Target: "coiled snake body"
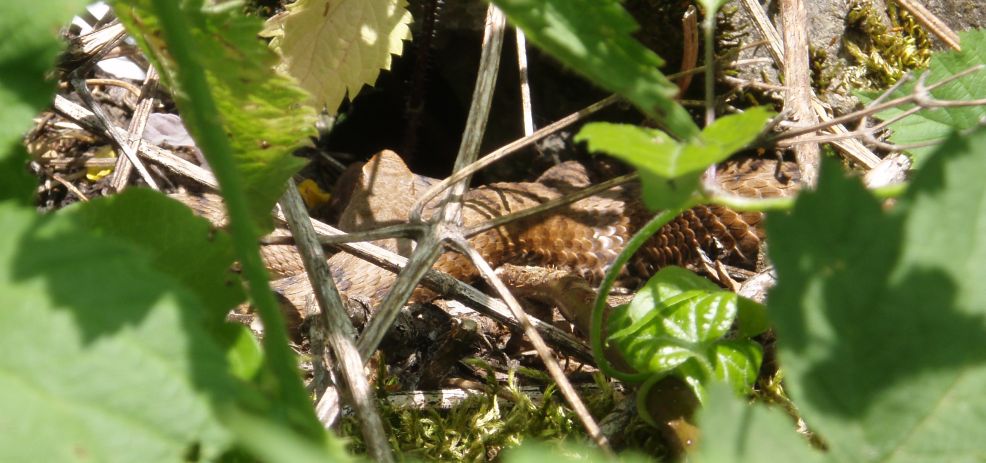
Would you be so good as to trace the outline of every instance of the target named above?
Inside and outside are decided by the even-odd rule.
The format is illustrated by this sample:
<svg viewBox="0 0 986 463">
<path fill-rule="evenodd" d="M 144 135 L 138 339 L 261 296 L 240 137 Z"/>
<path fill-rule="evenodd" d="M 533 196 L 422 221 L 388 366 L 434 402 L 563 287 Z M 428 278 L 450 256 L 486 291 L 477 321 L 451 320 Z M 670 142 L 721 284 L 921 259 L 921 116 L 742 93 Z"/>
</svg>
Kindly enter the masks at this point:
<svg viewBox="0 0 986 463">
<path fill-rule="evenodd" d="M 626 185 L 577 201 L 571 205 L 504 225 L 473 237 L 470 242 L 494 268 L 504 264 L 545 266 L 575 273 L 592 282 L 597 282 L 631 236 L 652 216 L 640 203 L 637 185 Z M 760 226 L 763 214 L 755 212 L 740 213 L 721 206 L 698 206 L 680 215 L 651 238 L 631 262 L 626 273 L 625 282 L 641 281 L 663 265 L 692 265 L 703 255 L 737 265 L 750 265 L 756 257 L 763 235 Z M 395 153 L 386 151 L 377 154 L 345 181 L 353 187 L 338 227 L 348 232 L 405 222 L 412 203 L 433 181 L 413 174 Z M 580 163 L 568 162 L 547 170 L 536 182 L 497 183 L 469 190 L 464 197 L 463 222 L 466 227 L 483 223 L 491 218 L 532 207 L 589 185 L 588 175 Z M 721 165 L 716 179 L 725 191 L 746 197 L 765 198 L 791 195 L 797 184 L 797 168 L 791 163 L 750 159 Z M 372 302 L 380 301 L 395 281 L 395 274 L 342 251 L 328 259 L 337 287 L 349 297 L 359 297 Z M 287 245 L 263 246 L 264 260 L 274 277 L 287 277 L 274 287 L 298 309 L 302 309 L 311 289 L 295 247 Z M 464 256 L 447 251 L 433 267 L 468 283 L 479 275 Z M 224 215 L 216 196 L 197 197 L 175 196 L 221 227 Z M 411 248 L 406 240 L 390 239 L 374 243 L 407 256 Z M 420 289 L 415 294 L 416 299 L 434 298 L 434 294 Z M 425 215 L 434 210 L 432 203 Z"/>
</svg>

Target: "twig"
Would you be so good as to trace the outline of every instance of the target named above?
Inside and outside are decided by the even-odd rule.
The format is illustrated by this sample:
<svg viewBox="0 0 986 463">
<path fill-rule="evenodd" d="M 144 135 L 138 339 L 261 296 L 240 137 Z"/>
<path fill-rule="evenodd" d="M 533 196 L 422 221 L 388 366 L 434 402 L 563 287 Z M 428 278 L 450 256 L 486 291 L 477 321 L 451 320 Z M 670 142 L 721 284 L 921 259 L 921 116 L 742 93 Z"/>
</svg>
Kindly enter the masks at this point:
<svg viewBox="0 0 986 463">
<path fill-rule="evenodd" d="M 213 189 L 218 189 L 218 184 L 214 176 L 208 170 L 187 161 L 166 150 L 141 140 L 136 150 L 141 155 L 163 166 L 172 172 L 192 179 Z M 101 133 L 104 129 L 92 112 L 85 108 L 59 95 L 55 96 L 54 106 L 56 110 L 82 127 L 94 133 Z M 120 128 L 114 126 L 109 129 L 119 138 L 127 137 L 127 133 Z"/>
<path fill-rule="evenodd" d="M 70 192 L 77 197 L 83 202 L 88 202 L 89 198 L 73 184 L 65 179 L 60 175 L 52 172 L 51 176 L 53 179 L 63 186 Z"/>
<path fill-rule="evenodd" d="M 742 4 L 745 10 L 753 20 L 755 26 L 766 41 L 768 46 L 768 50 L 775 62 L 783 73 L 785 60 L 781 38 L 758 0 L 742 0 Z"/>
<path fill-rule="evenodd" d="M 528 136 L 532 135 L 534 131 L 534 127 L 532 111 L 532 104 L 530 88 L 530 83 L 527 58 L 526 41 L 524 33 L 521 29 L 517 28 L 515 30 L 519 77 L 522 114 L 524 130 L 524 135 Z"/>
<path fill-rule="evenodd" d="M 882 148 L 898 151 L 916 146 L 901 147 L 876 140 L 872 134 L 900 119 L 921 110 L 948 107 L 986 106 L 986 99 L 970 100 L 940 100 L 931 95 L 932 91 L 948 83 L 972 73 L 986 69 L 985 65 L 976 65 L 947 77 L 931 85 L 926 85 L 927 71 L 922 73 L 911 92 L 907 95 L 887 101 L 883 101 L 901 85 L 903 80 L 883 93 L 879 98 L 861 110 L 824 122 L 808 127 L 793 129 L 783 132 L 772 139 L 779 147 L 791 146 L 803 141 L 820 142 L 828 142 L 848 137 L 863 138 Z M 885 110 L 913 103 L 916 106 L 872 127 L 864 127 L 865 118 Z M 853 131 L 838 134 L 809 137 L 801 136 L 816 132 L 831 125 L 850 122 L 860 120 L 860 127 Z M 934 141 L 920 144 L 920 146 L 938 143 Z"/>
<path fill-rule="evenodd" d="M 930 32 L 941 40 L 951 48 L 957 51 L 961 51 L 960 43 L 960 39 L 957 33 L 952 30 L 949 26 L 919 3 L 913 0 L 895 0 L 905 9 L 923 26 Z"/>
<path fill-rule="evenodd" d="M 730 76 L 722 76 L 720 79 L 741 89 L 746 88 L 753 88 L 766 91 L 783 92 L 787 92 L 787 87 L 782 85 L 770 84 L 770 83 L 748 80 Z"/>
<path fill-rule="evenodd" d="M 466 181 L 454 185 L 438 216 L 440 221 L 432 225 L 431 229 L 419 242 L 402 274 L 388 293 L 374 317 L 369 323 L 359 341 L 360 352 L 365 354 L 374 351 L 390 328 L 400 309 L 407 301 L 415 287 L 440 254 L 444 229 L 455 222 L 461 207 L 461 197 L 466 188 Z M 479 69 L 471 105 L 457 159 L 453 170 L 457 171 L 475 159 L 484 133 L 492 99 L 503 41 L 505 18 L 492 4 L 488 9 Z M 411 223 L 419 222 L 412 219 Z"/>
<path fill-rule="evenodd" d="M 156 88 L 158 79 L 157 72 L 153 66 L 149 66 L 143 84 L 138 93 L 139 102 L 132 116 L 128 129 L 127 139 L 131 150 L 136 150 L 140 143 L 149 116 L 153 109 L 154 99 L 152 95 Z M 112 188 L 116 191 L 122 191 L 128 184 L 133 165 L 125 155 L 118 158 L 111 183 Z"/>
<path fill-rule="evenodd" d="M 784 54 L 780 38 L 759 1 L 755 0 L 742 0 L 741 2 L 744 8 L 753 20 L 755 26 L 768 43 L 768 49 L 780 71 L 784 72 Z M 833 141 L 834 145 L 844 154 L 853 161 L 867 169 L 874 167 L 881 160 L 857 139 L 849 139 Z M 821 121 L 827 121 L 831 119 L 824 103 L 819 100 L 814 94 L 811 100 L 812 109 Z M 849 132 L 846 128 L 840 125 L 835 125 L 830 129 L 837 134 Z"/>
<path fill-rule="evenodd" d="M 146 183 L 152 188 L 156 190 L 160 190 L 160 188 L 140 161 L 137 156 L 136 151 L 131 145 L 125 137 L 121 137 L 117 131 L 113 130 L 115 126 L 106 115 L 99 104 L 94 100 L 85 83 L 84 79 L 77 76 L 73 75 L 70 80 L 73 86 L 82 99 L 90 108 L 95 117 L 102 132 L 108 136 L 116 146 L 134 165 Z"/>
<path fill-rule="evenodd" d="M 83 77 L 84 73 L 117 45 L 125 37 L 126 31 L 117 19 L 102 29 L 79 38 L 79 47 L 81 51 L 81 61 L 68 74 L 68 79 L 85 104 L 89 106 L 96 121 L 98 129 L 92 132 L 102 132 L 111 139 L 118 149 L 122 151 L 125 156 L 117 156 L 121 158 L 126 157 L 137 169 L 144 180 L 152 189 L 159 190 L 157 184 L 137 157 L 135 148 L 129 138 L 122 137 L 117 133 L 115 126 L 92 96 Z M 142 132 L 143 122 L 137 122 L 131 121 L 131 126 L 134 130 L 139 126 Z"/>
<path fill-rule="evenodd" d="M 537 131 L 530 135 L 516 140 L 480 158 L 473 163 L 454 173 L 447 178 L 431 186 L 420 196 L 412 210 L 410 216 L 412 222 L 421 222 L 421 216 L 424 206 L 451 185 L 471 175 L 494 162 L 517 152 L 521 149 L 608 106 L 620 100 L 617 95 L 612 95 L 591 105 L 565 117 Z"/>
<path fill-rule="evenodd" d="M 704 86 L 704 118 L 705 126 L 711 125 L 715 119 L 715 58 L 714 60 L 716 14 L 715 10 L 710 11 L 706 10 L 703 20 L 704 54 L 705 73 Z"/>
<path fill-rule="evenodd" d="M 782 16 L 784 44 L 784 74 L 785 78 L 784 107 L 796 123 L 802 125 L 814 125 L 818 120 L 810 105 L 812 93 L 810 82 L 807 14 L 802 0 L 780 0 L 780 8 Z M 808 188 L 814 188 L 817 184 L 821 160 L 819 144 L 815 143 L 802 143 L 794 146 L 793 148 L 800 172 L 801 182 Z"/>
<path fill-rule="evenodd" d="M 516 299 L 490 266 L 478 252 L 463 238 L 459 238 L 452 241 L 453 245 L 461 252 L 467 256 L 477 268 L 485 281 L 495 289 L 497 293 L 510 309 L 514 316 L 518 320 L 526 335 L 538 353 L 552 378 L 558 386 L 560 391 L 581 421 L 589 436 L 603 452 L 611 457 L 615 455 L 610 447 L 609 442 L 569 381 L 550 348 L 532 325 L 530 320 Z"/>
<path fill-rule="evenodd" d="M 90 78 L 85 80 L 87 85 L 106 85 L 119 87 L 126 90 L 135 97 L 139 97 L 141 93 L 141 89 L 132 83 L 117 79 L 97 78 Z"/>
<path fill-rule="evenodd" d="M 293 180 L 289 180 L 284 194 L 279 202 L 283 211 L 302 257 L 305 269 L 314 292 L 318 310 L 321 312 L 327 341 L 332 350 L 343 380 L 361 423 L 361 430 L 368 448 L 368 453 L 375 461 L 391 462 L 393 458 L 384 427 L 375 406 L 375 397 L 363 372 L 363 361 L 355 346 L 356 331 L 347 314 L 330 272 L 324 252 L 318 241 L 307 210 Z"/>
<path fill-rule="evenodd" d="M 681 19 L 683 36 L 682 53 L 682 60 L 680 69 L 683 73 L 688 71 L 695 67 L 697 63 L 698 53 L 698 37 L 697 10 L 694 5 L 690 5 L 686 10 Z M 691 82 L 693 74 L 687 73 L 676 79 L 679 90 L 679 95 L 685 94 Z"/>
</svg>

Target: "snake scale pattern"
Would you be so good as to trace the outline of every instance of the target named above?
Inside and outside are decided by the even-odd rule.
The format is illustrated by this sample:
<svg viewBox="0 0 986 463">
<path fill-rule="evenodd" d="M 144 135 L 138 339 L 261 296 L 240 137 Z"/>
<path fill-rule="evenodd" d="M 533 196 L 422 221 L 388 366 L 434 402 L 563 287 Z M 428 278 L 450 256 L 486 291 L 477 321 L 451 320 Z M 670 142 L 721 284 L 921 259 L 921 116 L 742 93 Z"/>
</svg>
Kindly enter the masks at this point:
<svg viewBox="0 0 986 463">
<path fill-rule="evenodd" d="M 504 264 L 541 266 L 573 272 L 595 284 L 632 235 L 653 216 L 639 201 L 639 186 L 631 184 L 585 198 L 563 208 L 521 220 L 478 234 L 469 241 L 494 268 Z M 764 235 L 761 228 L 762 212 L 737 212 L 721 206 L 698 206 L 678 216 L 649 240 L 629 265 L 622 284 L 632 286 L 665 265 L 694 265 L 704 256 L 735 265 L 752 266 Z M 406 222 L 408 213 L 416 198 L 434 181 L 411 173 L 398 155 L 384 150 L 339 181 L 351 188 L 347 205 L 339 221 L 339 229 L 357 231 Z M 464 195 L 463 222 L 466 227 L 483 223 L 491 218 L 532 207 L 589 185 L 589 178 L 583 165 L 568 161 L 548 170 L 534 182 L 496 183 L 472 189 Z M 749 159 L 720 165 L 715 179 L 725 191 L 740 196 L 758 198 L 789 196 L 798 186 L 797 166 L 792 163 L 758 159 Z M 328 260 L 338 290 L 371 303 L 380 301 L 395 281 L 395 274 L 341 251 Z M 296 308 L 301 310 L 312 291 L 295 247 L 288 245 L 263 245 L 262 254 L 275 281 L 274 288 Z M 218 226 L 224 225 L 225 216 L 218 196 L 172 195 Z M 447 251 L 433 267 L 468 283 L 478 279 L 477 271 L 464 256 Z M 406 256 L 411 249 L 409 240 L 389 239 L 374 243 Z M 423 301 L 436 295 L 420 288 L 413 298 Z M 425 216 L 434 211 L 435 204 L 426 207 Z"/>
</svg>

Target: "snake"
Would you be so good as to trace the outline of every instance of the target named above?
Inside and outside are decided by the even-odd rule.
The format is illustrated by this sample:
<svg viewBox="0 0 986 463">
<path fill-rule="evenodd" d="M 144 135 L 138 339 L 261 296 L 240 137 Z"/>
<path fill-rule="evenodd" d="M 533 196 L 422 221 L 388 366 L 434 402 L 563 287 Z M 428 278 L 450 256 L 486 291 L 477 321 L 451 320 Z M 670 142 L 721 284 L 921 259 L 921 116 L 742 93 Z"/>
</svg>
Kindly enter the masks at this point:
<svg viewBox="0 0 986 463">
<path fill-rule="evenodd" d="M 569 272 L 597 284 L 628 241 L 654 214 L 641 202 L 639 184 L 629 183 L 579 200 L 568 205 L 499 226 L 476 235 L 468 241 L 494 269 L 505 264 L 542 267 Z M 656 232 L 630 261 L 618 285 L 632 288 L 666 265 L 696 265 L 703 258 L 749 268 L 753 266 L 764 238 L 762 212 L 739 212 L 720 205 L 700 205 L 684 212 Z M 338 228 L 351 233 L 406 222 L 413 204 L 436 180 L 414 174 L 395 152 L 384 150 L 340 177 L 334 198 L 347 204 L 338 221 Z M 583 164 L 571 160 L 550 168 L 534 181 L 494 183 L 470 189 L 463 195 L 462 226 L 469 228 L 500 216 L 530 208 L 590 186 L 590 176 Z M 716 170 L 715 183 L 726 193 L 749 198 L 771 198 L 791 196 L 799 187 L 797 164 L 774 159 L 748 158 L 721 164 Z M 396 275 L 346 252 L 337 252 L 327 260 L 337 288 L 348 297 L 375 303 L 381 301 L 394 283 Z M 312 290 L 297 249 L 289 244 L 262 245 L 261 252 L 277 292 L 301 314 Z M 220 196 L 177 194 L 171 195 L 220 227 L 225 225 L 225 215 Z M 445 251 L 432 267 L 467 283 L 477 281 L 479 272 L 464 255 Z M 376 245 L 407 256 L 414 246 L 408 239 L 374 240 Z M 439 296 L 420 287 L 411 298 L 422 302 Z M 425 206 L 425 220 L 438 209 L 437 200 Z M 287 234 L 287 230 L 276 230 L 274 234 Z"/>
</svg>

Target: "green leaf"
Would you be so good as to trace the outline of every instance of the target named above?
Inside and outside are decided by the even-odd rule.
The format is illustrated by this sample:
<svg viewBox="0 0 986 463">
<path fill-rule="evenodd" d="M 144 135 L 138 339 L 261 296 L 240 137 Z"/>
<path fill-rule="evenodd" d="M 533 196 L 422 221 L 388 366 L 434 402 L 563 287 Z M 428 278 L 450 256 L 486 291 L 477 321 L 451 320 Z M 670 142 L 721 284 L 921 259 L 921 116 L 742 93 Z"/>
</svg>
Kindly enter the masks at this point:
<svg viewBox="0 0 986 463">
<path fill-rule="evenodd" d="M 699 463 L 742 462 L 756 463 L 772 461 L 783 462 L 802 462 L 806 463 L 822 461 L 823 454 L 812 449 L 806 438 L 794 432 L 794 422 L 779 409 L 747 404 L 744 400 L 736 397 L 725 387 L 713 384 L 709 389 L 708 398 L 697 416 L 701 431 L 697 454 L 692 458 Z"/>
<path fill-rule="evenodd" d="M 381 69 L 390 69 L 392 55 L 400 55 L 403 49 L 403 40 L 411 40 L 410 23 L 412 19 L 405 0 L 368 0 L 356 1 L 334 0 L 301 0 L 286 6 L 286 11 L 269 19 L 264 36 L 273 37 L 270 44 L 284 58 L 279 68 L 296 79 L 312 96 L 315 108 L 325 107 L 333 115 L 345 97 L 354 98 L 365 84 L 372 85 L 376 80 Z"/>
<path fill-rule="evenodd" d="M 693 172 L 674 178 L 670 178 L 654 174 L 646 170 L 638 170 L 641 186 L 641 194 L 645 205 L 651 210 L 661 210 L 679 208 L 688 203 L 699 190 L 702 172 Z"/>
<path fill-rule="evenodd" d="M 206 332 L 207 312 L 199 298 L 172 277 L 155 269 L 154 258 L 135 246 L 86 231 L 70 213 L 39 217 L 33 210 L 0 203 L 0 222 L 6 227 L 0 237 L 0 352 L 0 457 L 0 461 L 100 461 L 104 462 L 213 460 L 230 445 L 230 437 L 213 412 L 218 405 L 232 403 L 240 395 L 220 349 Z"/>
<path fill-rule="evenodd" d="M 631 36 L 640 27 L 617 0 L 492 0 L 507 16 L 512 24 L 522 29 L 530 41 L 546 51 L 577 72 L 581 73 L 600 86 L 625 97 L 647 115 L 659 118 L 677 138 L 688 139 L 699 132 L 687 111 L 673 99 L 679 89 L 658 70 L 665 64 L 663 60 Z"/>
<path fill-rule="evenodd" d="M 767 123 L 776 114 L 765 106 L 759 106 L 746 109 L 743 113 L 732 114 L 718 118 L 711 124 L 703 129 L 698 142 L 689 144 L 683 157 L 690 157 L 698 158 L 687 161 L 694 165 L 709 165 L 725 160 L 731 155 L 753 142 L 764 128 Z"/>
<path fill-rule="evenodd" d="M 585 125 L 576 136 L 575 142 L 587 141 L 589 152 L 602 152 L 622 160 L 639 169 L 664 177 L 674 177 L 693 171 L 679 165 L 678 162 L 682 157 L 683 146 L 662 131 L 633 125 L 602 122 L 594 122 Z"/>
<path fill-rule="evenodd" d="M 736 294 L 719 291 L 716 291 L 691 300 L 686 304 L 681 304 L 663 320 L 663 327 L 666 332 L 678 339 L 691 344 L 706 343 L 719 339 L 727 333 L 736 315 Z"/>
<path fill-rule="evenodd" d="M 340 440 L 330 440 L 322 447 L 288 432 L 277 424 L 256 416 L 234 409 L 229 409 L 223 418 L 225 422 L 236 434 L 238 443 L 261 461 L 273 463 L 301 463 L 348 462 L 360 461 L 348 454 Z"/>
<path fill-rule="evenodd" d="M 521 446 L 507 449 L 504 452 L 503 461 L 507 463 L 542 463 L 549 461 L 561 463 L 590 462 L 596 462 L 605 461 L 617 463 L 643 463 L 652 462 L 652 458 L 632 452 L 622 452 L 614 458 L 609 458 L 596 448 L 580 442 L 565 442 L 561 444 L 550 446 L 545 443 L 527 439 Z"/>
<path fill-rule="evenodd" d="M 657 307 L 659 312 L 667 311 L 669 301 L 686 293 L 698 295 L 720 288 L 707 279 L 698 277 L 692 272 L 678 266 L 669 266 L 662 269 L 649 280 L 647 284 L 638 291 L 629 306 L 629 312 L 634 321 L 640 320 Z"/>
<path fill-rule="evenodd" d="M 890 141 L 896 144 L 903 145 L 943 140 L 954 130 L 965 130 L 976 126 L 986 115 L 986 106 L 971 106 L 950 108 L 924 109 L 890 125 L 893 130 Z M 930 60 L 926 85 L 930 85 L 975 66 L 986 65 L 986 30 L 981 29 L 960 32 L 962 51 L 951 51 L 935 53 Z M 934 97 L 945 100 L 959 100 L 968 101 L 986 98 L 986 70 L 983 69 L 949 83 L 931 92 Z M 908 150 L 914 157 L 916 167 L 921 166 L 936 147 L 932 146 Z M 881 119 L 888 120 L 913 108 L 915 105 L 903 105 L 877 113 Z M 891 98 L 907 95 L 913 91 L 916 82 L 911 81 L 892 94 Z M 876 94 L 862 95 L 864 101 L 871 101 Z"/>
<path fill-rule="evenodd" d="M 245 15 L 236 6 L 206 7 L 201 0 L 179 0 L 181 16 L 176 19 L 194 43 L 189 61 L 177 62 L 166 44 L 158 38 L 166 36 L 160 22 L 154 11 L 154 0 L 118 0 L 115 4 L 118 15 L 160 72 L 163 82 L 172 89 L 186 125 L 214 168 L 213 154 L 203 146 L 203 137 L 225 135 L 232 146 L 234 160 L 245 189 L 253 220 L 263 231 L 272 227 L 270 211 L 283 192 L 285 182 L 305 164 L 290 153 L 314 133 L 315 111 L 306 103 L 309 96 L 287 77 L 278 75 L 271 70 L 277 63 L 277 55 L 257 38 L 262 25 L 259 19 Z M 208 113 L 198 109 L 206 102 L 189 99 L 189 89 L 183 88 L 179 74 L 193 70 L 204 70 L 208 82 L 208 90 L 219 112 L 220 134 L 204 133 L 209 127 L 203 119 Z"/>
<path fill-rule="evenodd" d="M 953 136 L 929 158 L 893 211 L 884 213 L 880 205 L 856 180 L 844 180 L 833 162 L 824 165 L 818 191 L 801 194 L 791 215 L 771 216 L 767 224 L 771 242 L 770 253 L 778 274 L 778 286 L 769 294 L 770 312 L 775 319 L 786 382 L 806 421 L 828 442 L 833 459 L 843 461 L 976 461 L 986 452 L 980 429 L 986 413 L 982 384 L 986 383 L 986 294 L 981 288 L 986 274 L 986 247 L 982 225 L 986 220 L 986 186 L 979 177 L 986 168 L 986 128 L 965 137 Z"/>
<path fill-rule="evenodd" d="M 183 116 L 213 169 L 226 201 L 231 236 L 252 303 L 265 327 L 264 345 L 266 358 L 263 381 L 270 399 L 279 405 L 272 412 L 285 423 L 312 439 L 320 439 L 324 432 L 314 413 L 298 374 L 282 317 L 273 294 L 257 248 L 258 221 L 263 229 L 271 227 L 270 212 L 288 177 L 297 169 L 299 161 L 286 150 L 311 129 L 311 111 L 299 106 L 305 95 L 286 79 L 275 75 L 269 70 L 275 56 L 256 39 L 260 24 L 256 19 L 243 16 L 237 2 L 205 6 L 202 0 L 132 0 L 117 15 L 127 18 L 131 30 L 140 30 L 144 48 L 156 59 L 164 81 L 172 85 Z"/>
<path fill-rule="evenodd" d="M 234 365 L 237 378 L 253 379 L 262 361 L 262 355 L 255 339 L 246 327 L 225 323 L 226 314 L 245 298 L 239 277 L 232 272 L 234 256 L 229 237 L 225 231 L 214 229 L 208 221 L 192 214 L 186 206 L 151 190 L 132 188 L 120 194 L 96 199 L 86 204 L 77 204 L 58 212 L 94 234 L 132 245 L 148 256 L 154 269 L 177 280 L 194 293 L 204 305 L 203 315 L 206 325 L 217 341 L 227 347 L 227 357 Z"/>
<path fill-rule="evenodd" d="M 758 335 L 766 331 L 769 327 L 769 319 L 766 308 L 764 305 L 743 297 L 738 298 L 738 336 L 743 337 L 750 337 Z"/>
<path fill-rule="evenodd" d="M 80 12 L 88 2 L 77 0 L 41 0 L 32 3 L 29 8 L 19 2 L 0 2 L 0 62 L 0 200 L 15 199 L 22 204 L 28 204 L 33 194 L 33 187 L 37 182 L 27 171 L 27 154 L 22 146 L 21 138 L 31 125 L 33 117 L 50 104 L 56 81 L 50 78 L 49 72 L 64 44 L 58 37 L 58 31 L 69 22 L 73 14 Z"/>
<path fill-rule="evenodd" d="M 715 368 L 715 377 L 721 381 L 731 386 L 733 390 L 739 393 L 747 393 L 752 385 L 756 382 L 763 356 L 762 349 L 758 343 L 748 340 L 732 340 L 718 343 L 713 347 L 714 351 L 712 355 Z"/>
<path fill-rule="evenodd" d="M 183 204 L 151 190 L 134 188 L 117 195 L 96 199 L 86 204 L 67 208 L 61 213 L 98 235 L 113 239 L 120 243 L 130 243 L 143 249 L 152 259 L 151 263 L 157 271 L 170 275 L 195 293 L 208 309 L 205 315 L 216 325 L 223 324 L 226 314 L 245 298 L 238 276 L 230 270 L 235 259 L 228 233 L 213 228 L 209 222 L 195 215 Z"/>
<path fill-rule="evenodd" d="M 585 125 L 575 137 L 576 142 L 586 141 L 590 152 L 602 152 L 622 160 L 634 166 L 640 174 L 645 204 L 652 209 L 666 209 L 679 207 L 698 190 L 700 175 L 711 165 L 723 161 L 755 140 L 763 127 L 774 114 L 763 107 L 754 107 L 743 113 L 722 117 L 708 126 L 696 138 L 683 142 L 677 142 L 662 132 L 652 129 L 623 124 L 603 123 L 590 123 Z"/>
<path fill-rule="evenodd" d="M 611 317 L 609 342 L 615 345 L 629 365 L 641 372 L 665 374 L 673 370 L 695 388 L 696 395 L 703 396 L 699 385 L 714 376 L 733 385 L 739 393 L 746 393 L 755 380 L 761 359 L 759 346 L 745 338 L 732 340 L 725 339 L 737 318 L 740 297 L 721 288 L 683 268 L 671 266 L 660 270 L 637 293 L 629 305 Z M 747 323 L 751 327 L 762 326 L 762 321 L 755 319 Z M 747 306 L 745 310 L 761 316 Z"/>
</svg>

